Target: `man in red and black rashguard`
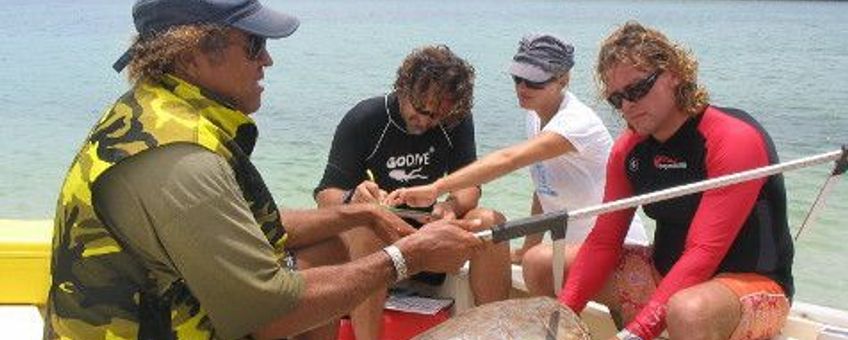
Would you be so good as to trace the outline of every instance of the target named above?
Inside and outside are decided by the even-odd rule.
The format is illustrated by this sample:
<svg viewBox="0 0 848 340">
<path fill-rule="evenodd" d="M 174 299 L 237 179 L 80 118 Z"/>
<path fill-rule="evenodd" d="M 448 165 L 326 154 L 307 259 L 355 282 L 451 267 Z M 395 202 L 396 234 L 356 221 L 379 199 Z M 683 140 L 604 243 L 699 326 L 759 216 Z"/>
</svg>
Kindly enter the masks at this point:
<svg viewBox="0 0 848 340">
<path fill-rule="evenodd" d="M 615 336 L 619 339 L 649 339 L 657 336 L 667 327 L 671 339 L 761 339 L 777 335 L 788 315 L 790 299 L 794 291 L 791 268 L 794 251 L 787 224 L 785 191 L 781 175 L 764 178 L 643 206 L 644 212 L 658 223 L 651 248 L 621 246 L 635 208 L 602 215 L 577 257 L 559 299 L 575 311 L 582 310 L 589 299 L 596 298 L 621 315 L 626 327 Z M 596 72 L 607 101 L 621 112 L 629 127 L 616 141 L 608 165 L 605 202 L 777 163 L 778 159 L 770 137 L 752 117 L 743 111 L 709 106 L 706 90 L 697 83 L 697 62 L 691 54 L 655 30 L 630 21 L 606 39 L 601 49 Z"/>
</svg>

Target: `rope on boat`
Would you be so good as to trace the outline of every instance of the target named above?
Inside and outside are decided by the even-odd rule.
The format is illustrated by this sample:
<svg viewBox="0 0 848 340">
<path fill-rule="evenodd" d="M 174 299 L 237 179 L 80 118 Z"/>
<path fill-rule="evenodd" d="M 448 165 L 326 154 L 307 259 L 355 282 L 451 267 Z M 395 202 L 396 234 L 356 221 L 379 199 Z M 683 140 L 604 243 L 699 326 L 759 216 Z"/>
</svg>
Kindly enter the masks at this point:
<svg viewBox="0 0 848 340">
<path fill-rule="evenodd" d="M 839 160 L 837 160 L 832 173 L 827 178 L 822 186 L 811 207 L 808 211 L 803 222 L 795 235 L 794 239 L 796 242 L 807 225 L 813 221 L 815 221 L 818 213 L 823 208 L 832 188 L 838 181 L 840 177 L 838 176 L 845 173 L 848 168 L 848 146 L 843 146 L 843 153 Z"/>
<path fill-rule="evenodd" d="M 844 173 L 848 167 L 848 147 L 843 145 L 842 149 L 795 160 L 740 172 L 653 192 L 572 211 L 562 210 L 510 221 L 497 225 L 488 230 L 478 232 L 474 235 L 484 241 L 500 242 L 527 235 L 551 230 L 555 239 L 559 237 L 564 237 L 567 220 L 590 217 L 614 211 L 626 209 L 734 184 L 741 182 L 820 164 L 830 161 L 837 160 L 832 177 Z"/>
</svg>

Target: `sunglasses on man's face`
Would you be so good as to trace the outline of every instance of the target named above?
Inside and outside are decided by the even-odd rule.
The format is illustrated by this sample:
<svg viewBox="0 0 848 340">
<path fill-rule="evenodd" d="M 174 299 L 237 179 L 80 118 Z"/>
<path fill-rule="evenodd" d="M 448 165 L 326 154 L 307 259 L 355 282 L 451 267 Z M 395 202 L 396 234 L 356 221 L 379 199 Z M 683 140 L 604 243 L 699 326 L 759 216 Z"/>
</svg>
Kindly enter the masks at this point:
<svg viewBox="0 0 848 340">
<path fill-rule="evenodd" d="M 523 83 L 529 88 L 539 90 L 537 89 L 542 89 L 547 86 L 548 82 L 549 84 L 553 78 L 550 79 L 542 82 L 536 82 L 528 80 L 527 79 L 516 76 L 512 76 L 514 82 L 516 86 L 521 85 L 519 84 Z"/>
<path fill-rule="evenodd" d="M 260 58 L 261 53 L 265 50 L 266 42 L 266 38 L 253 34 L 248 34 L 247 39 L 246 52 L 248 59 L 252 60 L 256 60 Z"/>
<path fill-rule="evenodd" d="M 620 110 L 623 104 L 623 100 L 627 100 L 634 103 L 640 100 L 650 92 L 656 81 L 663 71 L 661 70 L 656 70 L 645 78 L 637 81 L 627 86 L 621 91 L 614 92 L 607 97 L 607 101 L 616 109 Z"/>
<path fill-rule="evenodd" d="M 427 110 L 423 105 L 419 104 L 418 104 L 414 101 L 411 102 L 411 103 L 414 110 L 420 115 L 426 116 L 432 120 L 435 115 L 436 117 L 436 113 L 432 111 Z"/>
<path fill-rule="evenodd" d="M 421 100 L 411 99 L 410 103 L 413 109 L 419 114 L 427 117 L 432 120 L 436 120 L 453 115 L 456 108 L 454 108 L 446 113 L 435 112 L 427 109 Z"/>
</svg>

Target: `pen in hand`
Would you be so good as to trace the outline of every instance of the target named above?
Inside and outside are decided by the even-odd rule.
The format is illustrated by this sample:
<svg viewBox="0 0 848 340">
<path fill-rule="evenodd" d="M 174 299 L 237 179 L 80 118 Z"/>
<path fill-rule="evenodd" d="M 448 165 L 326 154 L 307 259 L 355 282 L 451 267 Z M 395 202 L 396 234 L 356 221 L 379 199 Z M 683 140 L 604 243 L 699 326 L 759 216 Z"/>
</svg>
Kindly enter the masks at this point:
<svg viewBox="0 0 848 340">
<path fill-rule="evenodd" d="M 417 220 L 422 223 L 427 223 L 431 221 L 433 217 L 431 213 L 429 212 L 410 209 L 399 208 L 388 204 L 385 201 L 385 197 L 388 195 L 383 192 L 385 191 L 380 190 L 381 196 L 379 200 L 379 204 L 388 210 L 397 215 L 401 217 L 406 218 Z M 375 177 L 373 173 L 370 169 L 366 169 L 366 175 L 370 181 L 376 183 Z"/>
<path fill-rule="evenodd" d="M 370 183 L 363 182 L 362 184 L 366 184 L 366 189 L 370 194 L 373 198 L 373 202 L 382 205 L 382 203 L 387 194 L 384 190 L 380 189 L 376 182 L 375 177 L 373 173 L 370 169 L 366 169 L 366 174 Z"/>
</svg>

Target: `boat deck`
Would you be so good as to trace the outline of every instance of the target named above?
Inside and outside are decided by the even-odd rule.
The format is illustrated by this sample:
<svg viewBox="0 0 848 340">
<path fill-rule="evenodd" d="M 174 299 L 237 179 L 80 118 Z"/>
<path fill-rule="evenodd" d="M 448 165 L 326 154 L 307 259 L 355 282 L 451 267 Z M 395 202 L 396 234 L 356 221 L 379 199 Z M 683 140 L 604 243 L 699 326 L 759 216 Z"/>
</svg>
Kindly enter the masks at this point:
<svg viewBox="0 0 848 340">
<path fill-rule="evenodd" d="M 6 290 L 6 300 L 0 300 L 0 338 L 19 339 L 41 339 L 44 321 L 42 312 L 37 306 L 43 305 L 46 291 L 46 284 L 49 280 L 49 246 L 51 241 L 52 221 L 32 221 L 0 220 L 0 230 L 6 230 L 0 234 L 4 237 L 3 241 L 15 243 L 11 249 L 23 249 L 27 251 L 8 252 L 15 255 L 5 258 L 0 258 L 0 264 L 6 264 L 8 270 L 22 270 L 20 259 L 36 259 L 44 262 L 36 267 L 29 276 L 9 275 L 0 276 L 0 286 Z M 784 328 L 783 336 L 777 339 L 828 340 L 848 340 L 848 312 L 831 308 L 795 301 L 793 305 L 789 320 Z M 473 302 L 468 277 L 468 269 L 467 264 L 458 274 L 450 275 L 437 294 L 446 297 L 453 297 L 455 302 L 451 310 L 454 314 L 473 307 Z M 592 302 L 581 315 L 596 339 L 607 339 L 615 334 L 616 330 L 605 307 Z M 512 297 L 518 298 L 527 296 L 520 266 L 513 266 L 512 271 L 513 284 Z M 11 229 L 26 230 L 26 234 L 16 233 Z M 20 248 L 24 244 L 29 244 L 33 247 Z M 28 293 L 34 289 L 40 292 L 33 294 Z"/>
</svg>

